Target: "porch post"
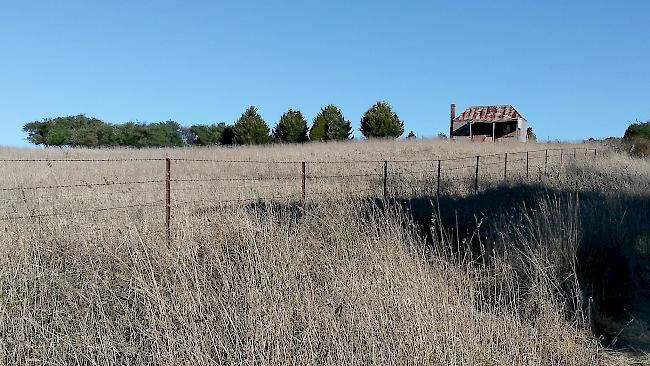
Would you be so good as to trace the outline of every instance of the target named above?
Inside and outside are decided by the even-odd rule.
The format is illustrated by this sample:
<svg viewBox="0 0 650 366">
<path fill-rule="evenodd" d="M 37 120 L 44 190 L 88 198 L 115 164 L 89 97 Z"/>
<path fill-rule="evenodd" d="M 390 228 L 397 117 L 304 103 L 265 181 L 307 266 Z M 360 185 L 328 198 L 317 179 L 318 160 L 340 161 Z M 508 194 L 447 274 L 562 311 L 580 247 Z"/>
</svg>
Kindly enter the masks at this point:
<svg viewBox="0 0 650 366">
<path fill-rule="evenodd" d="M 495 122 L 493 122 L 492 125 L 492 133 L 493 143 L 497 142 L 496 141 L 495 132 Z"/>
</svg>

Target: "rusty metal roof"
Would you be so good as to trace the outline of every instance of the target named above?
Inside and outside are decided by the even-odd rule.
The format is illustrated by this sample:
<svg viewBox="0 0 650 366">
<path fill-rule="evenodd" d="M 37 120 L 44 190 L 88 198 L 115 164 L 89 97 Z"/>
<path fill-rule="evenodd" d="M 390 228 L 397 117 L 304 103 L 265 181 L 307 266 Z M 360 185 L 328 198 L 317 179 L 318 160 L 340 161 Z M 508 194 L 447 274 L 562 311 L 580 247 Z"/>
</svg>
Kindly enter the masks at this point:
<svg viewBox="0 0 650 366">
<path fill-rule="evenodd" d="M 519 112 L 513 107 L 510 105 L 501 105 L 499 106 L 473 106 L 468 108 L 459 115 L 455 117 L 454 121 L 462 122 L 464 121 L 469 122 L 469 121 L 481 123 L 503 122 L 514 121 L 518 120 L 518 118 L 523 118 Z"/>
</svg>

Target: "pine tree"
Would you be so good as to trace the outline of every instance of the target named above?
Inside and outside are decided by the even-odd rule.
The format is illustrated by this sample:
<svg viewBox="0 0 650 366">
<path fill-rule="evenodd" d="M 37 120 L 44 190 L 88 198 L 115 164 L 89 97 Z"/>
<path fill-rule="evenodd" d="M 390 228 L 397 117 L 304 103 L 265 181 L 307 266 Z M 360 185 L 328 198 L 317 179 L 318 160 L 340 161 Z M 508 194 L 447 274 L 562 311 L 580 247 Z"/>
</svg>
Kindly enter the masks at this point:
<svg viewBox="0 0 650 366">
<path fill-rule="evenodd" d="M 266 123 L 258 113 L 255 107 L 251 106 L 245 111 L 233 127 L 234 143 L 242 145 L 259 144 L 265 144 L 270 142 L 269 129 L 268 125 Z"/>
<path fill-rule="evenodd" d="M 334 105 L 329 105 L 321 109 L 321 110 L 314 120 L 313 126 L 310 131 L 310 139 L 313 141 L 340 140 L 346 140 L 350 138 L 352 128 L 350 122 L 345 120 L 339 108 Z"/>
<path fill-rule="evenodd" d="M 311 141 L 327 141 L 327 120 L 325 116 L 323 116 L 324 110 L 322 110 L 316 117 L 313 122 L 312 126 L 309 132 L 309 137 Z"/>
<path fill-rule="evenodd" d="M 273 134 L 276 141 L 290 143 L 294 143 L 307 141 L 307 123 L 300 111 L 295 111 L 290 109 L 285 113 L 283 114 L 275 128 Z"/>
<path fill-rule="evenodd" d="M 392 110 L 389 104 L 385 102 L 377 102 L 363 115 L 361 122 L 361 133 L 367 138 L 396 138 L 400 136 L 404 133 L 404 124 Z"/>
<path fill-rule="evenodd" d="M 328 140 L 348 140 L 350 137 L 352 129 L 350 122 L 345 120 L 339 108 L 333 105 L 329 105 L 323 110 L 323 114 L 326 116 L 327 124 L 327 136 Z"/>
</svg>

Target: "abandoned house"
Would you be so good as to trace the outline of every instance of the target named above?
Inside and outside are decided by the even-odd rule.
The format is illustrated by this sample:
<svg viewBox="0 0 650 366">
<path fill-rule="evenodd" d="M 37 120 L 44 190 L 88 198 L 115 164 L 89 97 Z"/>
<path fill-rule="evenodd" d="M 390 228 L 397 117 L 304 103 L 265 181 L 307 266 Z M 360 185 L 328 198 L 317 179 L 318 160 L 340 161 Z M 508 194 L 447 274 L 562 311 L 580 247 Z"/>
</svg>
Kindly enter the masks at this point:
<svg viewBox="0 0 650 366">
<path fill-rule="evenodd" d="M 500 140 L 526 142 L 527 140 L 527 120 L 514 108 L 510 105 L 490 106 L 473 106 L 468 108 L 456 117 L 455 112 L 455 104 L 451 104 L 450 138 L 455 140 L 466 139 L 476 142 L 495 142 Z"/>
</svg>

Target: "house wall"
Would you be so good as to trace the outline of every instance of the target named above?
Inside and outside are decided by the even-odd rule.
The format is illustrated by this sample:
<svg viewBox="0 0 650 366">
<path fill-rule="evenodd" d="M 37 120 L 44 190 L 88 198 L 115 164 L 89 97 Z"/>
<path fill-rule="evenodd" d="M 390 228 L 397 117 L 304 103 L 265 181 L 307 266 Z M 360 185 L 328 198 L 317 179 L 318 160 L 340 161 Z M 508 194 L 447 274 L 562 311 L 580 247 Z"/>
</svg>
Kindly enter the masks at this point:
<svg viewBox="0 0 650 366">
<path fill-rule="evenodd" d="M 523 118 L 519 118 L 517 126 L 519 130 L 519 142 L 527 142 L 527 126 L 528 128 L 527 120 Z"/>
</svg>

